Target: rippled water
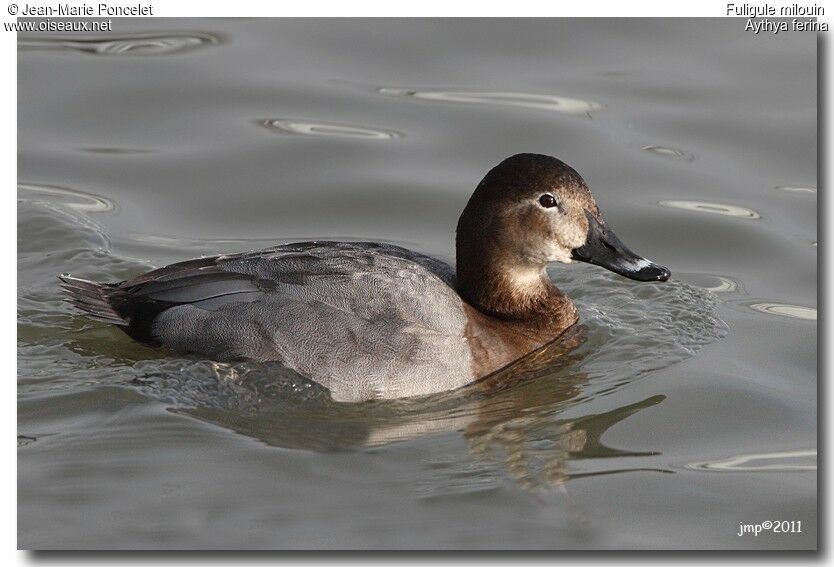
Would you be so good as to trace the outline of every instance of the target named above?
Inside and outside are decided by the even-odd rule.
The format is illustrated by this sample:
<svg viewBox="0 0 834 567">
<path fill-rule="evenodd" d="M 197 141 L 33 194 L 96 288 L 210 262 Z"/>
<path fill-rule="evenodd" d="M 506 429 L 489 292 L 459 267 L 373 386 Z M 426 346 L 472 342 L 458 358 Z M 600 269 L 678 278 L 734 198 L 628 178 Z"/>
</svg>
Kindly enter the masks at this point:
<svg viewBox="0 0 834 567">
<path fill-rule="evenodd" d="M 149 33 L 121 34 L 116 37 L 99 37 L 78 39 L 65 36 L 41 36 L 23 37 L 17 42 L 20 50 L 70 50 L 88 54 L 110 56 L 155 55 L 171 54 L 221 42 L 217 35 L 206 33 L 186 33 L 155 34 Z"/>
<path fill-rule="evenodd" d="M 19 546 L 29 548 L 806 548 L 816 544 L 816 44 L 813 34 L 745 35 L 733 21 L 594 20 L 248 21 L 136 19 L 114 23 L 116 33 L 98 37 L 19 35 L 18 355 Z M 225 364 L 174 355 L 133 343 L 119 331 L 84 319 L 59 297 L 57 273 L 114 281 L 172 261 L 311 238 L 379 239 L 452 260 L 455 218 L 482 175 L 502 158 L 522 150 L 555 154 L 577 168 L 590 184 L 609 222 L 630 247 L 671 268 L 674 278 L 666 284 L 638 284 L 588 265 L 551 268 L 552 279 L 576 300 L 584 325 L 563 342 L 474 387 L 419 399 L 351 404 L 333 402 L 326 390 L 277 365 Z M 802 521 L 803 534 L 738 537 L 738 525 L 768 520 Z M 538 356 L 555 360 L 542 368 Z"/>
</svg>

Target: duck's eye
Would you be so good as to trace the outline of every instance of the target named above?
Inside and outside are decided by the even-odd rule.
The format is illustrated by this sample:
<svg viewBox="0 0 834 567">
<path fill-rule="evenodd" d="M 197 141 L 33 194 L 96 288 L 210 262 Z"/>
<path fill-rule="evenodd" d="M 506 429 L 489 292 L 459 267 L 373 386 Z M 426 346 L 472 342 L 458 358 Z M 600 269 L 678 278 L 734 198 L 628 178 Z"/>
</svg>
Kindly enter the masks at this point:
<svg viewBox="0 0 834 567">
<path fill-rule="evenodd" d="M 551 208 L 559 205 L 556 199 L 552 194 L 547 193 L 540 196 L 539 201 L 540 205 L 545 208 Z"/>
</svg>

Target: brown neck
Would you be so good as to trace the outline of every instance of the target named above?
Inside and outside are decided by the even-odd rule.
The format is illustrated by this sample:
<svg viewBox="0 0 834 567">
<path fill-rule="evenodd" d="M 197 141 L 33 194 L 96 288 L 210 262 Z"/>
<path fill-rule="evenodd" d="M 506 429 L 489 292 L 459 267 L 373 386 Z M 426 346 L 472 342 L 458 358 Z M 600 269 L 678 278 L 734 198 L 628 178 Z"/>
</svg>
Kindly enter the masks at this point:
<svg viewBox="0 0 834 567">
<path fill-rule="evenodd" d="M 568 297 L 557 289 L 547 275 L 543 266 L 519 266 L 480 254 L 464 253 L 458 246 L 457 267 L 457 285 L 462 297 L 485 314 L 523 324 L 532 328 L 551 327 L 555 324 L 575 320 L 576 310 Z"/>
</svg>

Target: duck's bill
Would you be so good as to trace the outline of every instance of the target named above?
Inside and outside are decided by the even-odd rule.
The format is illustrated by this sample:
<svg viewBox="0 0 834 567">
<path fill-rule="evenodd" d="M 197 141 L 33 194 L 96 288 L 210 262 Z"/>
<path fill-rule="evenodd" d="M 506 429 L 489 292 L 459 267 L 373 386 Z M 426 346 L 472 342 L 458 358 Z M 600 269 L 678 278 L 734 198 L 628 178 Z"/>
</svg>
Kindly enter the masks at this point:
<svg viewBox="0 0 834 567">
<path fill-rule="evenodd" d="M 589 222 L 589 228 L 587 240 L 583 246 L 572 251 L 572 259 L 593 264 L 607 269 L 625 277 L 639 281 L 667 281 L 671 274 L 667 268 L 656 264 L 634 253 L 625 246 L 607 225 L 601 224 L 591 213 L 585 212 Z"/>
</svg>

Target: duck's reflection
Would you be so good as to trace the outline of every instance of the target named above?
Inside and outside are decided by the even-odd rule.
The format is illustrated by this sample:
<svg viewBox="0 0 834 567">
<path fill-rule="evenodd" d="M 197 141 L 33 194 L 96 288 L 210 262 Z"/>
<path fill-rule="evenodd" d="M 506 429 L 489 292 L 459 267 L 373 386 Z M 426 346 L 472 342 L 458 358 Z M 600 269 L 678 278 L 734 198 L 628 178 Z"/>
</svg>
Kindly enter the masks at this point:
<svg viewBox="0 0 834 567">
<path fill-rule="evenodd" d="M 629 468 L 591 472 L 572 471 L 571 462 L 583 459 L 650 456 L 658 453 L 624 450 L 606 446 L 601 440 L 602 435 L 615 424 L 645 408 L 662 402 L 666 397 L 659 395 L 606 412 L 560 419 L 563 410 L 578 407 L 588 375 L 572 370 L 581 356 L 574 349 L 584 341 L 585 329 L 578 326 L 566 339 L 537 351 L 499 374 L 456 392 L 419 399 L 346 404 L 331 402 L 325 390 L 288 376 L 285 370 L 267 367 L 232 373 L 229 379 L 251 394 L 251 403 L 246 407 L 200 407 L 172 410 L 215 424 L 279 448 L 325 451 L 378 447 L 440 433 L 458 431 L 462 433 L 475 459 L 500 458 L 507 473 L 522 488 L 532 491 L 548 490 L 562 486 L 571 478 L 641 470 L 668 471 L 659 469 Z M 303 390 L 303 395 L 287 395 L 293 390 Z"/>
<path fill-rule="evenodd" d="M 653 396 L 642 401 L 602 413 L 586 415 L 570 419 L 558 419 L 558 410 L 548 414 L 507 416 L 505 420 L 497 419 L 479 420 L 467 427 L 464 432 L 474 456 L 486 456 L 491 453 L 504 453 L 506 473 L 521 487 L 530 491 L 545 491 L 562 486 L 571 479 L 608 474 L 639 471 L 672 472 L 664 469 L 648 468 L 620 468 L 589 472 L 576 471 L 570 463 L 583 459 L 593 459 L 652 456 L 659 453 L 650 451 L 629 451 L 606 446 L 601 440 L 602 435 L 612 426 L 638 411 L 661 402 L 665 396 Z"/>
</svg>

